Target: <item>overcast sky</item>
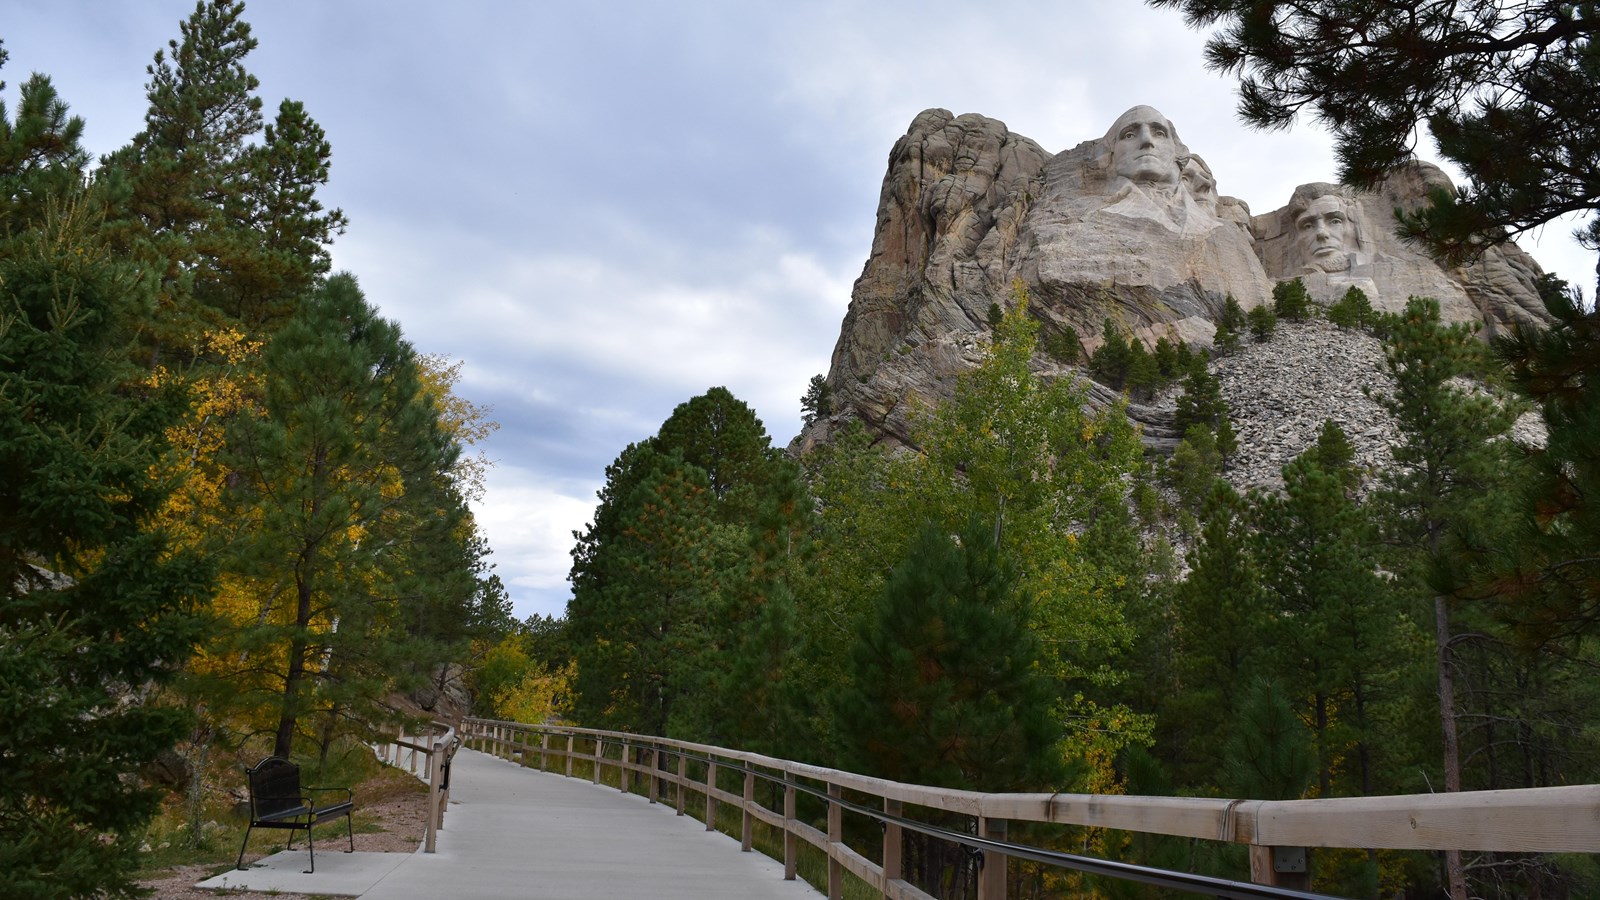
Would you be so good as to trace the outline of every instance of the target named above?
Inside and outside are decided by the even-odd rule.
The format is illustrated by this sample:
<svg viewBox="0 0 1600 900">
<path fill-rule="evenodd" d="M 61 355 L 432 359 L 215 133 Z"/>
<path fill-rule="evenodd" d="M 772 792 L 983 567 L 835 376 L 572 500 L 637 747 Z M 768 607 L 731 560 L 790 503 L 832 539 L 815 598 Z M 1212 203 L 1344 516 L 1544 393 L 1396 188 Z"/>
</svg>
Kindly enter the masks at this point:
<svg viewBox="0 0 1600 900">
<path fill-rule="evenodd" d="M 986 114 L 1055 152 L 1102 134 L 1122 111 L 1139 103 L 1158 107 L 1214 170 L 1220 193 L 1241 197 L 1258 213 L 1284 205 L 1296 184 L 1334 179 L 1330 139 L 1308 126 L 1270 135 L 1247 130 L 1235 119 L 1234 81 L 1203 70 L 1200 36 L 1185 29 L 1179 16 L 1133 2 L 693 2 L 448 2 L 411 0 L 254 0 L 244 12 L 260 45 L 245 63 L 258 78 L 268 121 L 282 98 L 301 100 L 333 145 L 332 180 L 320 196 L 351 219 L 333 255 L 420 350 L 465 361 L 460 394 L 491 407 L 502 427 L 482 448 L 495 463 L 478 513 L 519 616 L 564 610 L 573 530 L 587 526 L 606 467 L 627 443 L 651 436 L 676 405 L 719 384 L 755 408 L 778 446 L 799 431 L 799 399 L 810 376 L 825 372 L 853 284 L 867 257 L 888 151 L 923 108 Z M 124 145 L 143 125 L 147 65 L 195 6 L 191 0 L 21 0 L 1 20 L 8 108 L 29 72 L 45 72 L 86 125 L 86 145 L 97 155 Z M 1522 245 L 1564 278 L 1589 285 L 1595 260 L 1572 245 L 1564 225 Z"/>
</svg>

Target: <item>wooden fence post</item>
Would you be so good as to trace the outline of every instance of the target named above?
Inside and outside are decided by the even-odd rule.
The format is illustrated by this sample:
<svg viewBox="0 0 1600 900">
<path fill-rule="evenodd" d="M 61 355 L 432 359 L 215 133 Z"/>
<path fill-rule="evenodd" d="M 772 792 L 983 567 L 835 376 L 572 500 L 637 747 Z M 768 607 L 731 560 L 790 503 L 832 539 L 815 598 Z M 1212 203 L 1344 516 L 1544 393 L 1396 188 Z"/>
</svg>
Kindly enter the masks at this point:
<svg viewBox="0 0 1600 900">
<path fill-rule="evenodd" d="M 751 771 L 746 771 L 745 776 L 743 794 L 743 804 L 741 822 L 741 851 L 750 852 L 753 846 L 753 830 L 754 818 L 751 812 L 751 808 L 754 802 L 755 774 Z"/>
<path fill-rule="evenodd" d="M 545 771 L 547 768 L 547 761 L 549 745 L 549 733 L 541 730 L 540 735 L 539 766 L 540 771 Z"/>
<path fill-rule="evenodd" d="M 796 810 L 796 800 L 795 777 L 792 772 L 785 771 L 784 812 L 784 880 L 795 880 L 797 869 L 797 845 L 798 837 L 794 830 Z"/>
<path fill-rule="evenodd" d="M 575 735 L 569 731 L 567 735 L 565 774 L 569 778 L 573 776 L 574 772 L 575 742 Z"/>
<path fill-rule="evenodd" d="M 624 793 L 628 793 L 630 780 L 630 757 L 635 756 L 633 746 L 629 741 L 623 740 L 619 757 L 619 790 Z"/>
<path fill-rule="evenodd" d="M 676 815 L 681 816 L 685 815 L 685 802 L 687 779 L 687 754 L 680 752 L 678 756 L 678 765 L 677 769 L 678 781 L 675 791 L 676 797 Z"/>
<path fill-rule="evenodd" d="M 882 872 L 883 882 L 881 889 L 883 897 L 889 897 L 890 882 L 903 880 L 903 842 L 902 827 L 895 821 L 886 821 L 883 836 Z M 886 816 L 900 817 L 903 808 L 901 801 L 885 798 L 883 804 Z"/>
<path fill-rule="evenodd" d="M 828 895 L 831 900 L 842 900 L 843 895 L 842 878 L 842 865 L 836 854 L 839 850 L 838 845 L 842 840 L 842 808 L 837 801 L 842 798 L 842 789 L 837 783 L 830 783 L 828 787 L 829 802 L 827 815 L 828 857 Z"/>
<path fill-rule="evenodd" d="M 714 792 L 716 788 L 718 765 L 713 761 L 708 763 L 705 796 L 705 831 L 715 831 L 716 802 Z"/>
<path fill-rule="evenodd" d="M 1006 894 L 1007 855 L 996 851 L 986 850 L 982 852 L 978 882 L 978 900 L 1005 900 Z M 979 836 L 1004 841 L 1007 831 L 1006 820 L 979 816 Z"/>
<path fill-rule="evenodd" d="M 659 746 L 653 744 L 650 750 L 649 762 L 650 768 L 650 773 L 648 789 L 648 797 L 650 804 L 656 804 L 658 800 L 659 786 L 659 778 L 660 750 Z"/>
<path fill-rule="evenodd" d="M 604 741 L 596 736 L 595 741 L 594 759 L 593 763 L 592 782 L 598 785 L 601 780 L 601 763 L 603 756 Z"/>
</svg>

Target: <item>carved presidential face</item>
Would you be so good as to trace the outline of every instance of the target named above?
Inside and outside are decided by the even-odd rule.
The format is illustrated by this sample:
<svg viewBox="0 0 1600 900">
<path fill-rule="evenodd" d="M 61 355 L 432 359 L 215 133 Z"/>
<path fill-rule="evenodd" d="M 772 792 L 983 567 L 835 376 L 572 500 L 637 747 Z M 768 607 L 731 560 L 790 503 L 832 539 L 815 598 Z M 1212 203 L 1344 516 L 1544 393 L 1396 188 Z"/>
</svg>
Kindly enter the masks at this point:
<svg viewBox="0 0 1600 900">
<path fill-rule="evenodd" d="M 1198 205 L 1215 212 L 1217 204 L 1217 198 L 1215 181 L 1204 161 L 1199 156 L 1190 156 L 1182 168 L 1182 179 L 1191 196 Z"/>
<path fill-rule="evenodd" d="M 1350 254 L 1356 251 L 1355 231 L 1345 201 L 1336 195 L 1323 195 L 1315 199 L 1296 215 L 1294 223 L 1297 245 L 1306 264 L 1330 272 L 1347 270 L 1350 265 Z"/>
<path fill-rule="evenodd" d="M 1115 173 L 1136 183 L 1160 183 L 1175 184 L 1179 178 L 1178 160 L 1179 144 L 1170 122 L 1156 110 L 1147 106 L 1138 106 L 1123 114 L 1108 135 L 1112 159 L 1112 167 Z"/>
</svg>

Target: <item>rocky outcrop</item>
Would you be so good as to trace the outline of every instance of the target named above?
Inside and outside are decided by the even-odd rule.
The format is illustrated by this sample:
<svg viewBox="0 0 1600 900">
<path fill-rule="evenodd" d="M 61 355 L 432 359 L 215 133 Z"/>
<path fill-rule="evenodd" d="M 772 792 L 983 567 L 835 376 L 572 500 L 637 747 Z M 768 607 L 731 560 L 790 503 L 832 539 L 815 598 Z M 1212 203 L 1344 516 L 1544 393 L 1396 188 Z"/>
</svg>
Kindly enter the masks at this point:
<svg viewBox="0 0 1600 900">
<path fill-rule="evenodd" d="M 1513 245 L 1493 249 L 1472 266 L 1447 271 L 1392 235 L 1392 211 L 1424 204 L 1430 189 L 1450 186 L 1442 171 L 1424 163 L 1409 164 L 1370 193 L 1317 181 L 1301 186 L 1283 207 L 1254 217 L 1244 201 L 1221 195 L 1205 161 L 1182 143 L 1172 122 L 1150 107 L 1134 107 L 1104 135 L 1054 155 L 992 118 L 931 109 L 918 115 L 890 153 L 871 252 L 853 293 L 827 376 L 836 415 L 808 427 L 797 440 L 799 450 L 826 439 L 840 421 L 859 418 L 883 441 L 910 445 L 913 414 L 950 396 L 956 377 L 981 361 L 991 307 L 1014 303 L 1014 284 L 1027 289 L 1046 344 L 1073 330 L 1092 352 L 1107 317 L 1152 345 L 1160 336 L 1208 347 L 1217 317 L 1230 294 L 1246 308 L 1269 302 L 1274 281 L 1300 276 L 1320 302 L 1332 303 L 1351 286 L 1361 287 L 1378 309 L 1399 310 L 1413 293 L 1438 298 L 1447 321 L 1481 322 L 1491 335 L 1512 324 L 1546 321 L 1535 287 L 1539 266 Z M 1154 448 L 1174 444 L 1170 412 L 1137 405 L 1129 410 Z M 1286 352 L 1282 381 L 1294 385 L 1297 358 Z M 1048 376 L 1065 370 L 1041 356 L 1035 367 Z M 1112 394 L 1096 386 L 1099 401 Z"/>
</svg>

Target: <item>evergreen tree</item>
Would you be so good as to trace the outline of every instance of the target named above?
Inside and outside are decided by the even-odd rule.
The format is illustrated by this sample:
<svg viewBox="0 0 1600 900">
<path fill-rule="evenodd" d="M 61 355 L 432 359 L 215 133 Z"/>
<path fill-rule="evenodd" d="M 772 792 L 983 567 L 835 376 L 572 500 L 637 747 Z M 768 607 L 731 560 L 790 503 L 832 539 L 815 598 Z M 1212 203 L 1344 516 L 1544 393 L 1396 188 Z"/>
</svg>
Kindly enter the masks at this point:
<svg viewBox="0 0 1600 900">
<path fill-rule="evenodd" d="M 1595 563 L 1592 551 L 1600 539 L 1600 471 L 1600 357 L 1600 312 L 1584 308 L 1580 295 L 1554 276 L 1546 276 L 1540 287 L 1543 298 L 1556 323 L 1546 331 L 1520 327 L 1498 345 L 1499 354 L 1509 363 L 1514 388 L 1538 405 L 1549 436 L 1544 447 L 1533 454 L 1534 482 L 1526 504 L 1531 514 L 1521 518 L 1521 538 L 1496 557 L 1488 577 L 1492 590 L 1503 597 L 1502 614 L 1516 625 L 1526 644 L 1569 643 L 1593 632 L 1600 621 L 1600 564 Z"/>
<path fill-rule="evenodd" d="M 1185 379 L 1183 393 L 1177 398 L 1175 426 L 1186 435 L 1191 427 L 1200 426 L 1212 434 L 1214 445 L 1224 465 L 1237 450 L 1237 437 L 1231 424 L 1228 405 L 1221 395 L 1220 381 L 1201 365 L 1191 369 Z"/>
<path fill-rule="evenodd" d="M 1278 282 L 1273 289 L 1273 312 L 1280 319 L 1295 322 L 1304 321 L 1313 311 L 1310 299 L 1301 279 L 1297 277 L 1291 280 Z"/>
<path fill-rule="evenodd" d="M 1101 346 L 1096 349 L 1090 358 L 1089 365 L 1091 371 L 1101 380 L 1115 389 L 1120 390 L 1125 386 L 1129 373 L 1133 351 L 1127 338 L 1109 317 L 1104 322 Z"/>
<path fill-rule="evenodd" d="M 1367 295 L 1358 287 L 1352 285 L 1328 311 L 1328 320 L 1343 329 L 1366 327 L 1371 323 L 1374 313 Z"/>
<path fill-rule="evenodd" d="M 1247 683 L 1259 672 L 1265 644 L 1261 639 L 1265 613 L 1256 561 L 1250 542 L 1244 501 L 1224 482 L 1214 480 L 1202 512 L 1203 529 L 1189 556 L 1189 576 L 1174 589 L 1175 635 L 1170 657 L 1177 687 L 1158 705 L 1158 751 L 1164 751 L 1178 780 L 1187 784 L 1210 784 L 1224 759 L 1224 735 L 1215 723 L 1232 721 L 1238 713 L 1235 686 Z"/>
<path fill-rule="evenodd" d="M 1435 300 L 1412 297 L 1403 313 L 1384 318 L 1386 368 L 1394 378 L 1394 392 L 1377 398 L 1399 428 L 1400 440 L 1392 449 L 1395 465 L 1383 473 L 1379 500 L 1386 508 L 1385 535 L 1402 553 L 1389 567 L 1403 576 L 1403 585 L 1424 601 L 1433 621 L 1445 791 L 1463 789 L 1455 682 L 1459 676 L 1453 618 L 1466 558 L 1477 552 L 1462 542 L 1468 534 L 1479 547 L 1493 546 L 1498 540 L 1483 531 L 1490 524 L 1510 519 L 1505 510 L 1495 508 L 1514 492 L 1504 482 L 1513 468 L 1506 441 L 1496 440 L 1508 430 L 1513 416 L 1491 397 L 1459 387 L 1451 379 L 1484 371 L 1487 350 L 1465 325 L 1443 326 Z M 1465 897 L 1465 878 L 1458 851 L 1447 852 L 1447 869 L 1452 897 Z"/>
<path fill-rule="evenodd" d="M 0 234 L 16 233 L 42 220 L 48 203 L 71 195 L 81 182 L 89 156 L 80 143 L 84 125 L 82 118 L 68 115 L 68 105 L 59 96 L 47 76 L 35 72 L 21 87 L 18 107 L 15 116 L 10 115 L 4 102 L 0 99 Z M 0 67 L 4 66 L 8 54 L 0 42 Z M 6 85 L 0 80 L 0 92 Z"/>
<path fill-rule="evenodd" d="M 1048 356 L 1056 362 L 1069 365 L 1076 364 L 1082 356 L 1082 346 L 1080 337 L 1074 326 L 1070 325 L 1063 325 L 1060 332 L 1045 337 L 1045 349 Z"/>
<path fill-rule="evenodd" d="M 1131 394 L 1147 401 L 1164 382 L 1160 372 L 1156 358 L 1148 352 L 1141 340 L 1136 339 L 1130 342 L 1126 379 L 1125 384 Z"/>
<path fill-rule="evenodd" d="M 194 554 L 176 550 L 153 520 L 168 487 L 156 477 L 165 450 L 164 429 L 181 407 L 181 397 L 146 384 L 116 362 L 126 357 L 127 319 L 146 314 L 152 284 L 136 267 L 104 246 L 86 201 L 70 194 L 41 198 L 15 195 L 0 198 L 9 222 L 37 219 L 29 230 L 0 234 L 0 686 L 0 874 L 0 895 L 47 898 L 142 895 L 134 884 L 142 831 L 158 808 L 159 793 L 128 777 L 153 761 L 187 731 L 189 711 L 159 702 L 160 692 L 188 657 L 200 632 L 196 609 L 211 590 L 209 572 Z"/>
<path fill-rule="evenodd" d="M 1277 323 L 1277 316 L 1271 307 L 1263 305 L 1251 309 L 1247 316 L 1251 332 L 1257 343 L 1264 343 L 1271 339 L 1276 329 Z"/>
<path fill-rule="evenodd" d="M 1225 355 L 1237 351 L 1239 344 L 1239 338 L 1250 326 L 1249 318 L 1237 300 L 1230 293 L 1226 298 L 1223 311 L 1217 323 L 1217 331 L 1213 339 L 1213 346 L 1218 354 Z"/>
<path fill-rule="evenodd" d="M 578 719 L 599 727 L 675 736 L 683 733 L 682 720 L 697 711 L 680 709 L 681 702 L 695 700 L 708 677 L 701 665 L 717 597 L 717 573 L 737 562 L 740 546 L 728 528 L 717 524 L 715 502 L 707 475 L 677 453 L 661 453 L 649 445 L 629 448 L 617 464 L 631 469 L 612 488 L 633 483 L 606 514 L 619 528 L 607 536 L 597 533 L 603 514 L 579 544 L 589 543 L 594 556 L 584 571 L 574 568 L 574 595 L 568 606 L 568 630 L 579 669 L 572 712 Z M 689 732 L 705 726 L 692 721 Z"/>
<path fill-rule="evenodd" d="M 374 661 L 365 671 L 388 669 L 396 660 L 381 654 L 406 648 L 397 578 L 418 560 L 409 552 L 375 552 L 395 541 L 415 541 L 419 524 L 460 502 L 438 493 L 460 450 L 439 426 L 437 411 L 421 390 L 413 351 L 394 324 L 378 317 L 350 276 L 338 276 L 307 300 L 266 349 L 264 415 L 230 421 L 227 460 L 239 484 L 229 496 L 236 530 L 222 535 L 230 572 L 283 592 L 268 595 L 256 625 L 239 636 L 249 646 L 280 654 L 276 685 L 275 755 L 289 756 L 300 718 L 312 710 L 336 705 L 360 723 L 382 717 L 381 696 L 365 691 L 341 697 L 342 689 L 354 685 L 356 670 L 340 667 L 363 657 Z M 387 686 L 380 676 L 363 681 L 368 688 Z M 455 528 L 431 534 L 440 542 Z M 460 588 L 441 593 L 460 599 Z"/>
<path fill-rule="evenodd" d="M 983 791 L 1038 790 L 1054 784 L 1059 772 L 1057 746 L 1061 728 L 1052 714 L 1053 688 L 1042 674 L 1039 641 L 1029 632 L 1030 604 L 1019 588 L 1017 570 L 1004 559 L 987 522 L 975 521 L 956 541 L 931 524 L 922 529 L 905 560 L 896 568 L 866 627 L 859 632 L 852 656 L 852 677 L 838 703 L 843 768 L 900 781 Z"/>
<path fill-rule="evenodd" d="M 1313 779 L 1316 764 L 1306 729 L 1292 709 L 1281 686 L 1266 679 L 1256 679 L 1248 687 L 1229 733 L 1226 761 L 1221 772 L 1221 787 L 1229 796 L 1273 800 L 1299 800 Z"/>
<path fill-rule="evenodd" d="M 1202 425 L 1190 425 L 1167 464 L 1168 479 L 1177 493 L 1182 506 L 1192 512 L 1198 511 L 1210 493 L 1212 484 L 1221 472 L 1222 458 L 1213 433 Z"/>
<path fill-rule="evenodd" d="M 1374 792 L 1377 711 L 1383 686 L 1393 680 L 1395 638 L 1401 620 L 1378 572 L 1373 530 L 1367 514 L 1348 494 L 1348 462 L 1339 461 L 1348 444 L 1331 421 L 1324 429 L 1324 438 L 1283 468 L 1284 494 L 1264 496 L 1255 502 L 1256 548 L 1274 624 L 1267 641 L 1275 658 L 1272 676 L 1306 706 L 1301 717 L 1309 723 L 1317 752 L 1318 796 L 1333 796 L 1336 761 L 1351 746 L 1356 764 L 1348 768 L 1358 780 L 1344 789 L 1365 794 Z"/>
<path fill-rule="evenodd" d="M 825 419 L 832 415 L 832 404 L 831 389 L 822 375 L 814 375 L 810 380 L 806 391 L 801 400 L 802 415 L 804 424 L 809 427 L 819 419 Z"/>
</svg>

